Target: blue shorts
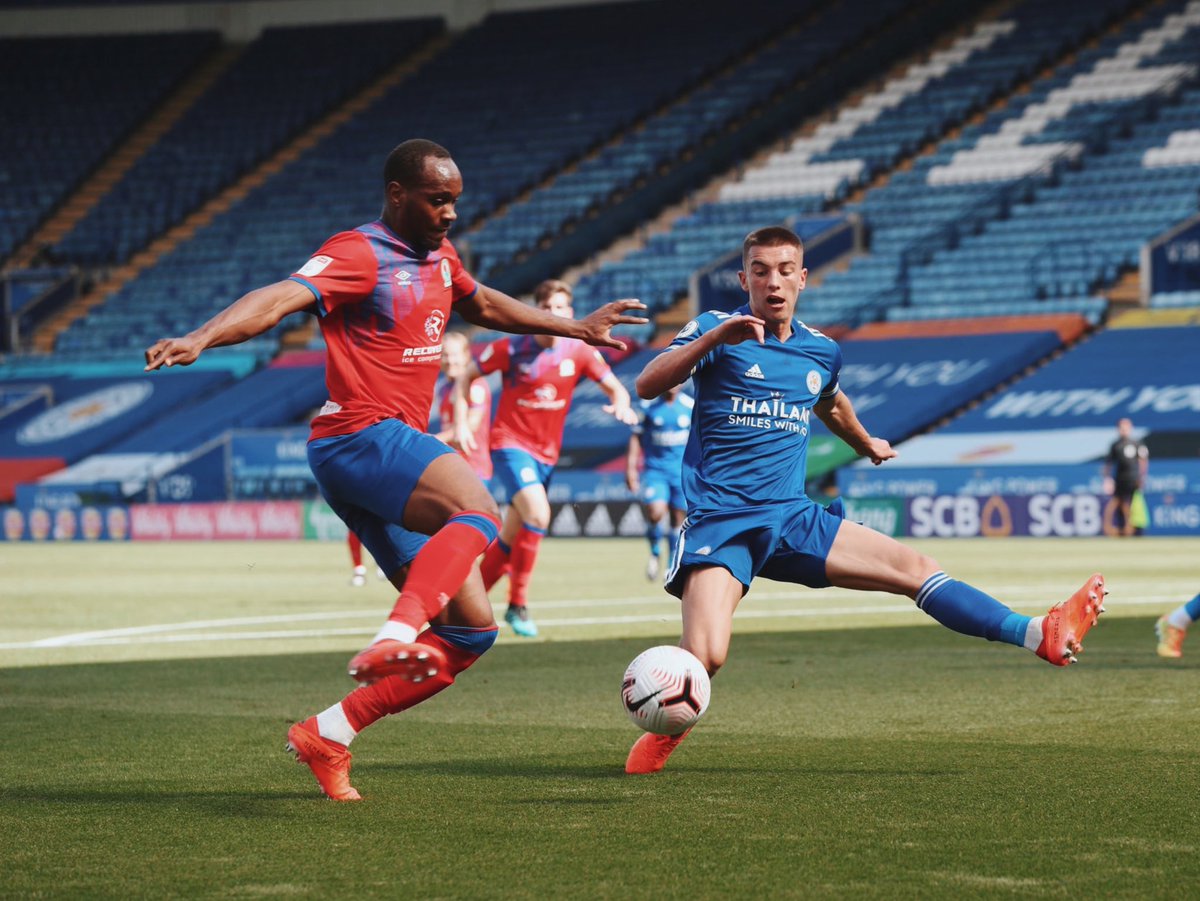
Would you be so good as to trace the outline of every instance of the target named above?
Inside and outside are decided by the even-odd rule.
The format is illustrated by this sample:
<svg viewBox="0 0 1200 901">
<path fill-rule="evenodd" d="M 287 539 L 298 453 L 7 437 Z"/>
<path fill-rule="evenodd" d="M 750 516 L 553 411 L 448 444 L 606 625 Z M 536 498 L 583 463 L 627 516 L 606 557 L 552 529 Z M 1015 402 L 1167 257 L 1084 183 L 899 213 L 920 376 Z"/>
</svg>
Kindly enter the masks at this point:
<svg viewBox="0 0 1200 901">
<path fill-rule="evenodd" d="M 825 569 L 826 559 L 842 522 L 841 518 L 807 498 L 799 502 L 711 511 L 689 515 L 683 526 L 665 586 L 671 594 L 681 598 L 687 575 L 696 566 L 721 565 L 743 584 L 743 595 L 755 576 L 817 588 L 829 587 Z"/>
<path fill-rule="evenodd" d="M 669 474 L 653 470 L 645 470 L 641 477 L 641 501 L 647 505 L 659 501 L 667 502 L 669 508 L 679 510 L 686 510 L 686 500 L 682 488 L 681 473 Z"/>
<path fill-rule="evenodd" d="M 432 436 L 414 429 L 396 419 L 388 419 L 354 433 L 317 439 L 307 445 L 308 460 L 322 495 L 333 510 L 360 539 L 378 565 L 390 576 L 413 559 L 428 540 L 427 536 L 404 528 L 402 524 L 405 507 L 423 472 L 434 459 L 454 451 Z"/>
<path fill-rule="evenodd" d="M 502 448 L 493 450 L 491 454 L 493 465 L 493 481 L 503 487 L 506 497 L 510 501 L 517 492 L 533 485 L 540 485 L 544 488 L 548 486 L 555 465 L 540 462 L 527 452 L 516 448 Z"/>
</svg>

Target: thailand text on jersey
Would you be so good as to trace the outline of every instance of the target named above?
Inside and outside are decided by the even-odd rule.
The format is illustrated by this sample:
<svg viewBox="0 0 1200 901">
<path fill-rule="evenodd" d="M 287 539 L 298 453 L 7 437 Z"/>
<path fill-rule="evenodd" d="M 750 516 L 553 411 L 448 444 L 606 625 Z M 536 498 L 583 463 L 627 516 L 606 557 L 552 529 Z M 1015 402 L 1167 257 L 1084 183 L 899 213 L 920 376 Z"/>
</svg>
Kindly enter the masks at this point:
<svg viewBox="0 0 1200 901">
<path fill-rule="evenodd" d="M 791 337 L 784 343 L 768 331 L 763 345 L 752 339 L 733 345 L 720 344 L 698 362 L 693 372 L 695 403 L 692 426 L 684 457 L 683 484 L 691 512 L 804 498 L 807 448 L 813 405 L 837 393 L 842 352 L 833 340 L 793 319 Z M 708 311 L 686 325 L 674 339 L 670 347 L 684 346 L 719 325 L 729 314 Z M 748 306 L 733 314 L 749 314 Z"/>
<path fill-rule="evenodd" d="M 681 393 L 670 403 L 663 397 L 641 402 L 641 419 L 632 431 L 638 436 L 642 451 L 645 469 L 676 474 L 680 472 L 684 451 L 689 435 L 694 403 L 692 397 Z"/>
<path fill-rule="evenodd" d="M 379 220 L 331 237 L 303 267 L 290 277 L 313 292 L 327 349 L 326 380 L 329 399 L 313 421 L 311 439 L 354 432 L 389 418 L 397 418 L 422 432 L 426 428 L 440 361 L 442 337 L 452 303 L 472 295 L 478 288 L 447 239 L 429 254 L 414 251 Z"/>
<path fill-rule="evenodd" d="M 543 348 L 531 334 L 498 340 L 488 345 L 479 356 L 478 365 L 482 373 L 501 371 L 503 378 L 501 397 L 492 425 L 491 442 L 492 449 L 513 448 L 524 450 L 542 463 L 555 464 L 560 456 L 563 429 L 573 393 L 580 379 L 586 376 L 598 382 L 610 373 L 609 365 L 595 349 L 576 339 L 559 338 L 552 347 Z"/>
</svg>

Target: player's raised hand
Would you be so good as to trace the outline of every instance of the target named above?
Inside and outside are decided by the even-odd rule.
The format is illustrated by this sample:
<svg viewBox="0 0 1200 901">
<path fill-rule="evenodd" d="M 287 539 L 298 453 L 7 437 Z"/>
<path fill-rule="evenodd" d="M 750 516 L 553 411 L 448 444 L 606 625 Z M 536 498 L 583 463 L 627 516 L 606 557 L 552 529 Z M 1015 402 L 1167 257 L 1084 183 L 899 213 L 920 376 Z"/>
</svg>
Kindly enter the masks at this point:
<svg viewBox="0 0 1200 901">
<path fill-rule="evenodd" d="M 863 456 L 867 456 L 873 464 L 878 465 L 887 460 L 892 459 L 898 456 L 898 452 L 892 448 L 890 444 L 887 440 L 875 437 L 870 437 L 868 445 L 868 452 Z"/>
<path fill-rule="evenodd" d="M 765 341 L 764 320 L 757 317 L 743 314 L 727 318 L 713 331 L 718 332 L 722 343 L 730 345 L 735 345 L 751 339 L 762 345 Z"/>
<path fill-rule="evenodd" d="M 612 415 L 615 419 L 623 424 L 631 426 L 636 425 L 639 419 L 638 415 L 628 402 L 623 403 L 614 403 L 606 405 L 602 408 L 605 413 Z"/>
<path fill-rule="evenodd" d="M 644 324 L 649 321 L 645 317 L 630 315 L 630 311 L 645 310 L 646 306 L 639 299 L 622 299 L 605 304 L 580 321 L 587 331 L 582 340 L 591 345 L 610 347 L 623 351 L 627 345 L 611 336 L 611 329 L 617 325 L 627 324 L 631 325 Z"/>
<path fill-rule="evenodd" d="M 201 351 L 200 342 L 186 337 L 160 339 L 145 351 L 145 357 L 146 363 L 144 371 L 153 371 L 163 367 L 170 367 L 176 365 L 189 365 L 197 359 Z"/>
</svg>

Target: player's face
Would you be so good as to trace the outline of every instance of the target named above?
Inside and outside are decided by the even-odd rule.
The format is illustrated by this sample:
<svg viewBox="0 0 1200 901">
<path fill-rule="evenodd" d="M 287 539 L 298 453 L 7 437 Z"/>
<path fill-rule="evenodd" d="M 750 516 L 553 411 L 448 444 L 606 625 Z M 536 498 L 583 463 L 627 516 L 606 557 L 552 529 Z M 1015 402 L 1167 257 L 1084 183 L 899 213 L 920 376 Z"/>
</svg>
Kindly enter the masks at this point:
<svg viewBox="0 0 1200 901">
<path fill-rule="evenodd" d="M 774 246 L 755 246 L 750 249 L 745 263 L 746 269 L 738 274 L 743 287 L 749 294 L 749 304 L 752 314 L 762 319 L 769 324 L 788 324 L 793 317 L 799 293 L 805 286 L 807 271 L 802 265 L 802 257 L 798 248 L 785 244 Z"/>
<path fill-rule="evenodd" d="M 461 174 L 452 160 L 427 156 L 423 176 L 417 184 L 406 187 L 394 181 L 388 185 L 388 200 L 395 212 L 394 230 L 403 238 L 422 250 L 433 250 L 440 246 L 457 217 L 456 204 L 463 191 Z"/>
<path fill-rule="evenodd" d="M 543 309 L 552 314 L 564 318 L 573 318 L 573 308 L 571 299 L 566 293 L 559 291 L 549 296 L 541 305 Z"/>
<path fill-rule="evenodd" d="M 443 347 L 441 360 L 442 370 L 448 378 L 457 378 L 465 371 L 468 354 L 466 343 L 456 340 L 445 341 Z"/>
</svg>

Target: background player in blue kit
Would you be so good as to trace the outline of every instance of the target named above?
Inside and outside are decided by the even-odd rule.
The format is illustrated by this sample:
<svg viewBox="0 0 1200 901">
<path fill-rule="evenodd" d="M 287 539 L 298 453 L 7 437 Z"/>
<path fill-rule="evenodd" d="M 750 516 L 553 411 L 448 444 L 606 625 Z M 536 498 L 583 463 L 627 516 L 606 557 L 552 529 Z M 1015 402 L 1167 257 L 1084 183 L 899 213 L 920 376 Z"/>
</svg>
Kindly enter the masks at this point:
<svg viewBox="0 0 1200 901">
<path fill-rule="evenodd" d="M 662 397 L 640 403 L 640 420 L 633 428 L 627 451 L 626 484 L 642 500 L 648 522 L 646 533 L 650 551 L 646 567 L 646 577 L 652 580 L 658 577 L 660 569 L 660 547 L 664 534 L 668 540 L 668 559 L 673 557 L 686 510 L 681 478 L 683 452 L 688 439 L 694 402 L 689 396 L 681 393 L 681 386 L 675 384 Z M 639 472 L 639 460 L 644 461 L 644 471 Z"/>
<path fill-rule="evenodd" d="M 830 513 L 805 495 L 806 458 L 810 417 L 814 412 L 836 436 L 877 465 L 896 456 L 888 441 L 869 435 L 837 383 L 843 358 L 836 342 L 793 317 L 806 277 L 801 239 L 783 227 L 766 227 L 745 238 L 740 279 L 750 301 L 733 314 L 707 312 L 685 325 L 667 349 L 645 366 L 636 383 L 642 398 L 656 397 L 691 377 L 695 388 L 694 420 L 684 457 L 683 482 L 689 511 L 667 578 L 667 591 L 682 598 L 682 647 L 694 654 L 714 675 L 728 655 L 733 614 L 755 576 L 807 585 L 893 592 L 911 597 L 923 611 L 954 631 L 1025 647 L 1056 666 L 1075 662 L 1083 638 L 1102 610 L 1104 578 L 1095 573 L 1072 597 L 1038 618 L 1018 614 L 988 595 L 945 574 L 935 560 L 883 534 Z M 643 735 L 632 747 L 625 766 L 628 773 L 658 772 L 686 733 L 673 736 Z"/>
</svg>

